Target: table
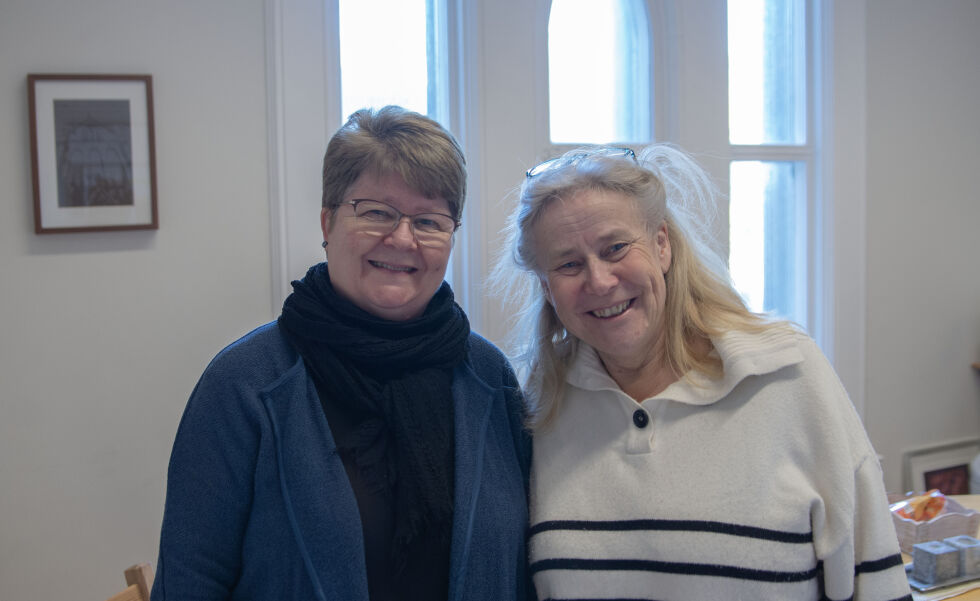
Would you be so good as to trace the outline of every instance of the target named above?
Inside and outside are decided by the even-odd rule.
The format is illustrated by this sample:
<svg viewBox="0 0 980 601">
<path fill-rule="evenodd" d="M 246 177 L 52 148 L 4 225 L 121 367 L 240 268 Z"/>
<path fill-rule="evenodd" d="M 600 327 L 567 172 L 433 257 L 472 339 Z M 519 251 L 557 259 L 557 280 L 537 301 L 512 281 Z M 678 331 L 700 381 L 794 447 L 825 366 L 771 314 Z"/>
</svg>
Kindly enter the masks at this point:
<svg viewBox="0 0 980 601">
<path fill-rule="evenodd" d="M 970 494 L 966 495 L 951 495 L 950 498 L 952 498 L 965 507 L 965 508 L 980 511 L 980 494 Z"/>
<path fill-rule="evenodd" d="M 973 494 L 971 495 L 951 495 L 948 497 L 955 500 L 965 508 L 975 510 L 980 512 L 980 494 Z M 950 598 L 959 601 L 980 601 L 980 590 L 972 590 Z M 903 558 L 907 563 L 911 558 L 903 553 Z M 973 536 L 977 537 L 977 533 L 973 533 Z"/>
</svg>

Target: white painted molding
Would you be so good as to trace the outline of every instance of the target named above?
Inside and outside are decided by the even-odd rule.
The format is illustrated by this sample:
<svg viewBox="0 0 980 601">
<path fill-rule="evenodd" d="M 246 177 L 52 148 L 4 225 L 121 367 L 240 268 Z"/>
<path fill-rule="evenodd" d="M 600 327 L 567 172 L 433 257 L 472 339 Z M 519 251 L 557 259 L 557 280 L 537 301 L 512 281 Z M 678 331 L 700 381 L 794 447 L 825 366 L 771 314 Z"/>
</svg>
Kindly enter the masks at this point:
<svg viewBox="0 0 980 601">
<path fill-rule="evenodd" d="M 284 121 L 282 110 L 282 100 L 283 86 L 282 82 L 283 64 L 282 41 L 282 0 L 265 0 L 266 33 L 266 75 L 268 152 L 267 156 L 269 216 L 270 220 L 269 231 L 271 288 L 270 309 L 272 318 L 278 315 L 282 301 L 288 293 L 283 283 L 287 267 L 286 231 L 284 165 L 285 152 L 283 135 Z"/>
<path fill-rule="evenodd" d="M 678 70 L 678 36 L 675 0 L 647 0 L 647 7 L 649 18 L 651 49 L 653 53 L 651 80 L 653 84 L 652 96 L 653 100 L 653 142 L 664 142 L 676 140 L 678 135 L 678 105 L 679 101 L 677 92 Z"/>
<path fill-rule="evenodd" d="M 866 107 L 866 0 L 836 0 L 832 2 L 818 2 L 824 21 L 823 57 L 826 83 L 823 94 L 825 125 L 825 167 L 828 171 L 825 204 L 830 212 L 826 217 L 828 226 L 824 240 L 825 260 L 833 275 L 824 300 L 828 309 L 829 348 L 825 349 L 860 415 L 864 417 L 866 386 L 866 334 L 867 304 L 866 279 L 867 257 Z"/>
<path fill-rule="evenodd" d="M 337 0 L 266 0 L 266 50 L 269 194 L 270 212 L 270 259 L 272 286 L 272 315 L 278 315 L 283 301 L 291 291 L 290 281 L 302 276 L 308 267 L 324 258 L 319 245 L 320 167 L 328 135 L 339 126 L 339 62 L 337 49 Z"/>
<path fill-rule="evenodd" d="M 483 168 L 483 140 L 480 134 L 484 120 L 483 97 L 481 93 L 483 75 L 480 58 L 482 35 L 480 24 L 480 5 L 462 0 L 453 0 L 448 3 L 448 34 L 450 42 L 450 96 L 449 100 L 450 126 L 462 147 L 467 160 L 467 196 L 462 217 L 463 229 L 457 240 L 450 266 L 453 285 L 457 301 L 464 310 L 474 330 L 483 331 L 486 314 L 483 284 L 486 274 L 486 236 L 481 225 L 487 222 L 486 189 Z"/>
</svg>

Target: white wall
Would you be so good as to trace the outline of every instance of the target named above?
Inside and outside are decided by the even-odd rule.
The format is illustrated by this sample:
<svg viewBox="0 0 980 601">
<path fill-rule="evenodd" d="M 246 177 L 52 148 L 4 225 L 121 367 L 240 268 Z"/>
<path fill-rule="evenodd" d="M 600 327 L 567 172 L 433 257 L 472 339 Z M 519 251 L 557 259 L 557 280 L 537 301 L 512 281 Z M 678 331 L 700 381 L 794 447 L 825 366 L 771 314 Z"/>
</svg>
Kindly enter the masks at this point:
<svg viewBox="0 0 980 601">
<path fill-rule="evenodd" d="M 923 3 L 917 0 L 873 0 L 868 2 L 867 25 L 867 299 L 867 398 L 865 419 L 871 438 L 885 458 L 886 484 L 890 490 L 901 490 L 901 452 L 906 449 L 980 435 L 980 374 L 970 368 L 971 361 L 980 361 L 980 188 L 977 177 L 980 165 L 980 4 L 974 0 L 947 0 Z"/>
<path fill-rule="evenodd" d="M 167 460 L 180 413 L 204 365 L 218 349 L 248 329 L 272 317 L 270 281 L 266 158 L 264 8 L 262 0 L 155 1 L 145 0 L 1 0 L 0 5 L 0 333 L 0 600 L 103 599 L 123 587 L 122 569 L 139 559 L 156 563 Z M 149 73 L 153 75 L 160 227 L 159 231 L 34 235 L 32 218 L 26 74 L 35 72 Z"/>
<path fill-rule="evenodd" d="M 122 586 L 121 569 L 135 560 L 155 561 L 167 459 L 181 409 L 204 365 L 221 346 L 273 315 L 269 249 L 264 8 L 263 0 L 182 0 L 157 4 L 146 0 L 1 0 L 0 5 L 0 487 L 0 601 L 65 597 L 100 600 Z M 867 5 L 867 205 L 868 324 L 865 420 L 873 442 L 884 456 L 888 488 L 898 490 L 903 449 L 980 434 L 980 377 L 968 365 L 980 358 L 979 200 L 974 174 L 980 166 L 980 72 L 975 68 L 980 55 L 980 5 L 973 0 L 868 0 Z M 160 231 L 35 236 L 32 223 L 26 92 L 27 72 L 150 72 L 154 78 Z M 511 189 L 491 182 L 510 180 L 536 158 L 536 116 L 513 109 L 510 96 L 486 84 L 479 103 L 485 120 L 477 133 L 482 175 L 474 185 L 489 204 L 483 216 L 493 214 Z M 512 34 L 530 40 L 528 15 L 506 15 L 480 2 L 480 34 L 487 59 L 479 61 L 482 81 L 511 77 L 514 88 L 530 94 L 539 87 L 525 70 L 515 76 L 509 66 L 526 60 L 533 47 L 507 43 Z M 466 227 L 479 227 L 492 247 L 497 231 L 492 219 Z"/>
</svg>

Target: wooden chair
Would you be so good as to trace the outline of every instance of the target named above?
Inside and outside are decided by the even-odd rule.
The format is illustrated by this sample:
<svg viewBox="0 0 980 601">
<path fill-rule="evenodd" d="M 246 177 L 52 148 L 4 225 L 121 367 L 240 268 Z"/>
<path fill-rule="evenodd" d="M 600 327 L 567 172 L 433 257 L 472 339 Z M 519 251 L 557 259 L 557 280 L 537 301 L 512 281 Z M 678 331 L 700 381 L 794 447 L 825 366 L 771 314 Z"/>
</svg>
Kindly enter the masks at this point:
<svg viewBox="0 0 980 601">
<path fill-rule="evenodd" d="M 124 571 L 127 588 L 107 599 L 107 601 L 149 601 L 153 579 L 153 575 L 149 563 L 139 563 L 128 568 Z"/>
</svg>

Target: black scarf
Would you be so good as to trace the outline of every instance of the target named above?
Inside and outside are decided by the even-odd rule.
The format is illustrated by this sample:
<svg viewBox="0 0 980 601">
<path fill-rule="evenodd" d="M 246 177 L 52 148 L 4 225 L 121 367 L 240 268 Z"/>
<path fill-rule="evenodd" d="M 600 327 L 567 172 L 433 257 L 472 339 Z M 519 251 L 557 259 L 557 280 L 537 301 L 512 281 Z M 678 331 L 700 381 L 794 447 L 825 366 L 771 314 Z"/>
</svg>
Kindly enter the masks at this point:
<svg viewBox="0 0 980 601">
<path fill-rule="evenodd" d="M 337 441 L 339 449 L 350 451 L 371 486 L 386 487 L 395 477 L 394 496 L 395 515 L 393 557 L 398 580 L 408 564 L 414 566 L 434 548 L 447 548 L 451 537 L 453 502 L 453 410 L 451 393 L 452 369 L 464 358 L 470 329 L 468 321 L 445 281 L 433 297 L 421 317 L 405 321 L 391 321 L 372 316 L 338 294 L 332 286 L 326 262 L 311 267 L 302 281 L 293 281 L 294 291 L 285 301 L 279 323 L 288 340 L 297 349 L 316 380 L 322 403 L 337 403 L 353 413 L 366 416 L 346 439 Z M 387 440 L 394 446 L 385 452 Z"/>
</svg>

